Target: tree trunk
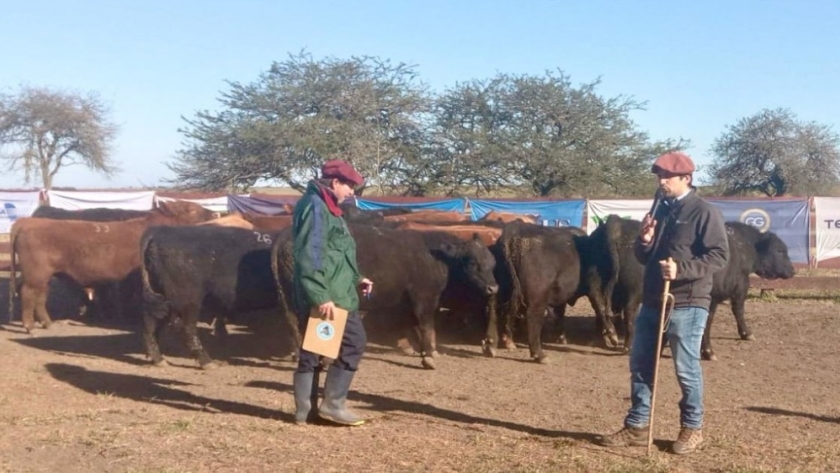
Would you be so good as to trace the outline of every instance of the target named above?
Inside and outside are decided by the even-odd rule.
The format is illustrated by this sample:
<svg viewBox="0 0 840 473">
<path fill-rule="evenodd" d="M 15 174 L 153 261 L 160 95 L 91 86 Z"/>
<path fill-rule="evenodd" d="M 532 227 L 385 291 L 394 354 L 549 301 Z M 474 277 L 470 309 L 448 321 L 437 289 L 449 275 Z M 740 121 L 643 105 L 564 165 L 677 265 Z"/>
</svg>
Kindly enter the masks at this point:
<svg viewBox="0 0 840 473">
<path fill-rule="evenodd" d="M 41 158 L 42 160 L 41 171 L 43 186 L 44 190 L 51 190 L 52 180 L 53 177 L 49 169 L 48 165 L 43 164 L 45 158 Z"/>
</svg>

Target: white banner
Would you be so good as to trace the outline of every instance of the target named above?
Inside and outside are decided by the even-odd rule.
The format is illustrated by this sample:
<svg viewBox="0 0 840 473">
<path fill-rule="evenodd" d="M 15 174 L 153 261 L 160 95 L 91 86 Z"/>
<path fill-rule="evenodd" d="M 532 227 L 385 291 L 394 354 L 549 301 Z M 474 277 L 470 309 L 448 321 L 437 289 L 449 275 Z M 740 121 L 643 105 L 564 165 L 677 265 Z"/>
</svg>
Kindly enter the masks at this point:
<svg viewBox="0 0 840 473">
<path fill-rule="evenodd" d="M 0 233 L 10 233 L 11 226 L 17 218 L 26 217 L 31 216 L 40 204 L 40 191 L 28 191 L 26 192 L 0 192 L 0 223 Z"/>
<path fill-rule="evenodd" d="M 813 197 L 815 212 L 814 218 L 816 225 L 816 245 L 814 258 L 817 262 L 837 257 L 840 257 L 840 198 L 830 197 Z"/>
<path fill-rule="evenodd" d="M 598 226 L 600 222 L 604 221 L 611 214 L 615 214 L 623 218 L 633 219 L 641 221 L 650 210 L 654 199 L 617 200 L 609 199 L 611 200 L 588 200 L 587 207 L 587 221 L 586 230 L 587 234 L 591 234 Z"/>
<path fill-rule="evenodd" d="M 186 201 L 196 203 L 209 210 L 215 212 L 225 213 L 228 212 L 228 199 L 227 194 L 221 197 L 198 199 L 178 199 L 167 197 L 155 196 L 155 203 L 160 202 L 166 202 L 178 200 Z M 247 197 L 248 193 L 243 195 Z"/>
<path fill-rule="evenodd" d="M 81 210 L 95 208 L 103 208 L 137 210 L 151 210 L 153 206 L 155 193 L 151 191 L 129 192 L 103 191 L 55 191 L 47 191 L 49 206 L 70 210 Z"/>
</svg>

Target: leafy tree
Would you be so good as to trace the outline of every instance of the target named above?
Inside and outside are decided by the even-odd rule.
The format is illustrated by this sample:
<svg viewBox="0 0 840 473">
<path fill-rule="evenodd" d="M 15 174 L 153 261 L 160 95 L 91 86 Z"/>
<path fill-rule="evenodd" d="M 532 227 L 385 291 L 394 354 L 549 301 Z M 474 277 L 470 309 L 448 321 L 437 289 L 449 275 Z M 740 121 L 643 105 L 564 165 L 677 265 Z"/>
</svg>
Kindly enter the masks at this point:
<svg viewBox="0 0 840 473">
<path fill-rule="evenodd" d="M 40 87 L 22 87 L 17 94 L 0 95 L 0 146 L 5 150 L 1 157 L 6 160 L 12 170 L 23 169 L 26 184 L 39 176 L 45 189 L 50 189 L 55 175 L 63 168 L 72 165 L 84 165 L 109 177 L 119 170 L 110 160 L 111 143 L 117 132 L 117 126 L 110 121 L 109 110 L 96 94 L 58 91 Z"/>
<path fill-rule="evenodd" d="M 505 109 L 505 78 L 496 78 L 486 81 L 475 80 L 457 85 L 437 97 L 434 111 L 435 120 L 430 129 L 430 152 L 426 155 L 428 166 L 432 170 L 430 182 L 444 189 L 450 194 L 472 189 L 478 194 L 482 192 L 491 192 L 512 183 L 507 163 L 509 146 L 506 133 L 509 118 Z"/>
<path fill-rule="evenodd" d="M 734 125 L 729 127 L 713 144 L 711 151 L 716 156 L 710 170 L 711 182 L 720 187 L 725 195 L 760 193 L 767 196 L 802 195 L 828 193 L 836 186 L 840 177 L 840 137 L 827 126 L 813 122 L 802 122 L 788 109 L 764 109 L 755 115 L 741 119 Z"/>
<path fill-rule="evenodd" d="M 447 174 L 453 185 L 468 185 L 490 190 L 497 187 L 526 187 L 536 196 L 565 195 L 592 196 L 638 193 L 650 187 L 650 164 L 657 154 L 666 150 L 683 149 L 688 143 L 682 140 L 651 143 L 647 134 L 639 130 L 629 116 L 631 112 L 643 109 L 643 104 L 626 97 L 604 98 L 595 93 L 598 81 L 574 87 L 565 74 L 548 72 L 541 76 L 500 74 L 489 80 L 459 84 L 438 98 L 436 135 L 444 145 L 450 170 Z"/>
<path fill-rule="evenodd" d="M 419 81 L 413 67 L 402 63 L 397 65 L 371 57 L 331 58 L 316 61 L 309 54 L 301 53 L 273 65 L 252 84 L 229 83 L 230 90 L 222 94 L 220 101 L 224 108 L 221 112 L 200 111 L 181 131 L 186 138 L 185 146 L 169 166 L 177 175 L 173 181 L 187 186 L 206 189 L 247 188 L 262 180 L 279 181 L 299 190 L 303 189 L 308 179 L 315 176 L 321 164 L 328 159 L 344 159 L 353 163 L 368 180 L 368 184 L 384 189 L 396 187 L 424 147 L 422 119 L 430 106 L 426 86 Z"/>
</svg>

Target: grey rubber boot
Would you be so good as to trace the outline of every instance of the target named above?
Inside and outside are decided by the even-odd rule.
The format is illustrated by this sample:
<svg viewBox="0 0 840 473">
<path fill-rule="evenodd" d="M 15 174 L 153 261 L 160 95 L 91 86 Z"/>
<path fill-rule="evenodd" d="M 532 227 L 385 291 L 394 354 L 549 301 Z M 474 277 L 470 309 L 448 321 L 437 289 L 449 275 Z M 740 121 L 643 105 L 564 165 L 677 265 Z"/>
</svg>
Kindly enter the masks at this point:
<svg viewBox="0 0 840 473">
<path fill-rule="evenodd" d="M 321 404 L 318 413 L 321 418 L 343 425 L 354 426 L 362 425 L 365 420 L 357 416 L 345 408 L 345 403 L 355 372 L 342 369 L 333 364 L 328 370 L 324 389 L 324 399 Z"/>
<path fill-rule="evenodd" d="M 317 413 L 313 406 L 317 406 L 318 398 L 319 371 L 302 373 L 295 372 L 293 378 L 294 396 L 296 408 L 295 419 L 295 424 L 304 424 L 317 419 Z"/>
</svg>

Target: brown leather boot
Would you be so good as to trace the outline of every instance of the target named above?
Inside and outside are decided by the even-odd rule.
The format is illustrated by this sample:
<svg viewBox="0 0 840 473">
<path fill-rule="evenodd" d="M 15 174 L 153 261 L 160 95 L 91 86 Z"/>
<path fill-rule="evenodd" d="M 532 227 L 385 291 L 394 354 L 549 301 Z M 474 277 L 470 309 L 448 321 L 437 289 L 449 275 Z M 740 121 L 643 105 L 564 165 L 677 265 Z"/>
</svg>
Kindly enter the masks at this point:
<svg viewBox="0 0 840 473">
<path fill-rule="evenodd" d="M 600 437 L 596 442 L 602 446 L 613 447 L 640 446 L 646 446 L 648 438 L 649 426 L 641 428 L 635 428 L 627 426 L 613 434 Z"/>
<path fill-rule="evenodd" d="M 693 429 L 683 426 L 676 441 L 672 445 L 672 452 L 678 455 L 690 453 L 696 450 L 700 446 L 703 441 L 702 429 Z"/>
</svg>

